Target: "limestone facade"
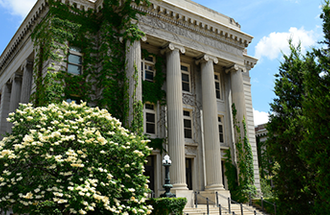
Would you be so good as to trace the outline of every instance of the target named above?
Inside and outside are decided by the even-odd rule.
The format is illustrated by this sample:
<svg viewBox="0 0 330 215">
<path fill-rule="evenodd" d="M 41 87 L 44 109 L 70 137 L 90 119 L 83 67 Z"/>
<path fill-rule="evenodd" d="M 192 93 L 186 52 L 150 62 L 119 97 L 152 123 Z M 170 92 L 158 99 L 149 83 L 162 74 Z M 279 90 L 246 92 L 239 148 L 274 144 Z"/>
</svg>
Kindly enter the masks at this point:
<svg viewBox="0 0 330 215">
<path fill-rule="evenodd" d="M 225 196 L 230 196 L 222 163 L 225 150 L 230 148 L 235 162 L 235 138 L 231 104 L 235 103 L 239 121 L 246 117 L 248 135 L 254 157 L 255 186 L 260 190 L 258 159 L 256 145 L 251 94 L 250 71 L 258 60 L 246 54 L 246 50 L 253 37 L 240 30 L 240 25 L 231 18 L 188 0 L 151 0 L 151 6 L 135 8 L 147 14 L 139 17 L 138 26 L 147 35 L 143 40 L 132 43 L 127 43 L 126 64 L 126 74 L 130 82 L 129 95 L 133 94 L 133 82 L 134 64 L 139 65 L 145 60 L 141 58 L 141 49 L 145 49 L 152 53 L 162 55 L 166 62 L 165 70 L 166 82 L 163 87 L 166 92 L 166 105 L 151 104 L 154 108 L 152 113 L 155 119 L 155 128 L 150 134 L 150 138 L 167 138 L 166 147 L 172 161 L 170 171 L 173 190 L 179 196 L 186 196 L 188 200 L 193 198 L 192 191 L 203 191 L 208 195 L 217 191 L 222 192 Z M 27 103 L 34 88 L 32 73 L 32 68 L 35 57 L 35 48 L 31 40 L 30 31 L 48 12 L 47 2 L 43 0 L 38 0 L 0 57 L 0 83 L 1 93 L 0 116 L 0 133 L 10 132 L 11 126 L 6 120 L 8 114 L 16 109 L 19 103 Z M 151 180 L 153 190 L 158 197 L 163 191 L 164 170 L 161 164 L 162 156 L 158 150 L 154 150 L 149 159 L 148 174 L 152 175 Z M 92 9 L 98 12 L 102 7 L 102 0 L 91 1 L 85 0 L 60 0 L 64 3 L 73 4 L 82 10 Z M 142 75 L 146 73 L 138 66 L 139 74 L 135 98 L 141 102 L 143 93 L 141 83 Z M 134 114 L 131 108 L 129 118 L 130 122 Z"/>
</svg>

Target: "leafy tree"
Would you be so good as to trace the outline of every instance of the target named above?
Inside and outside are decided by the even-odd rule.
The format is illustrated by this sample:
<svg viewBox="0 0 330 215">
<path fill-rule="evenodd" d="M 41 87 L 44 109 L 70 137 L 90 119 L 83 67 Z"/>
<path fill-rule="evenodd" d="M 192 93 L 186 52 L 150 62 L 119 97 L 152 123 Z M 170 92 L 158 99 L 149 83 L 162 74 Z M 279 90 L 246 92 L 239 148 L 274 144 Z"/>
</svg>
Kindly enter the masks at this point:
<svg viewBox="0 0 330 215">
<path fill-rule="evenodd" d="M 60 104 L 51 104 L 46 107 L 33 108 L 31 104 L 20 106 L 16 113 L 11 113 L 8 120 L 14 124 L 12 133 L 3 139 L 0 143 L 0 208 L 4 209 L 13 208 L 14 212 L 44 215 L 55 214 L 151 214 L 151 206 L 147 207 L 144 202 L 148 191 L 147 178 L 143 175 L 145 158 L 149 155 L 151 149 L 146 146 L 147 142 L 142 137 L 133 135 L 129 131 L 122 127 L 120 122 L 103 109 L 86 107 L 86 103 L 79 105 L 64 102 Z"/>
<path fill-rule="evenodd" d="M 274 191 L 279 200 L 278 204 L 281 214 L 327 214 L 330 210 L 330 193 L 329 189 L 330 181 L 330 175 L 329 171 L 330 165 L 330 117 L 329 113 L 330 105 L 330 59 L 329 51 L 330 39 L 329 35 L 330 27 L 330 12 L 329 1 L 326 1 L 321 16 L 323 19 L 323 29 L 325 34 L 325 38 L 323 42 L 327 47 L 314 49 L 304 55 L 301 54 L 300 47 L 293 47 L 290 42 L 291 53 L 288 55 L 284 55 L 284 61 L 280 67 L 279 74 L 276 75 L 275 88 L 276 97 L 271 105 L 271 110 L 273 114 L 267 127 L 268 131 L 267 150 L 269 154 L 278 166 L 274 180 L 275 187 Z"/>
</svg>

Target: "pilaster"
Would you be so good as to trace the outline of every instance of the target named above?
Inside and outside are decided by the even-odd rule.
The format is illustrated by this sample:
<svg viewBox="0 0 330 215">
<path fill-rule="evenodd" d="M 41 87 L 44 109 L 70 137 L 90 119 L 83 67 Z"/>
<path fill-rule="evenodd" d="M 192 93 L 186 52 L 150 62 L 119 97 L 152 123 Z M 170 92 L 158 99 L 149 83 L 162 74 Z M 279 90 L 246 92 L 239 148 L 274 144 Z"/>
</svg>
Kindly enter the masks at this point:
<svg viewBox="0 0 330 215">
<path fill-rule="evenodd" d="M 185 53 L 184 47 L 172 43 L 171 42 L 165 50 L 167 59 L 167 72 L 166 76 L 167 90 L 167 114 L 168 134 L 169 154 L 172 160 L 172 164 L 170 172 L 171 174 L 171 182 L 173 186 L 172 190 L 187 190 L 185 170 L 185 148 L 184 135 L 183 116 L 182 93 L 182 80 L 180 60 L 180 52 Z"/>
<path fill-rule="evenodd" d="M 206 185 L 205 190 L 223 190 L 222 174 L 221 165 L 221 156 L 219 136 L 217 117 L 217 108 L 215 87 L 214 72 L 214 64 L 218 64 L 218 58 L 207 55 L 204 55 L 202 59 L 196 62 L 201 64 L 202 93 L 203 118 L 204 132 L 205 151 L 206 173 Z"/>
<path fill-rule="evenodd" d="M 22 87 L 20 99 L 20 102 L 23 103 L 28 103 L 30 98 L 32 86 L 33 70 L 33 62 L 28 60 L 27 59 L 21 67 L 22 72 L 23 70 Z"/>
</svg>

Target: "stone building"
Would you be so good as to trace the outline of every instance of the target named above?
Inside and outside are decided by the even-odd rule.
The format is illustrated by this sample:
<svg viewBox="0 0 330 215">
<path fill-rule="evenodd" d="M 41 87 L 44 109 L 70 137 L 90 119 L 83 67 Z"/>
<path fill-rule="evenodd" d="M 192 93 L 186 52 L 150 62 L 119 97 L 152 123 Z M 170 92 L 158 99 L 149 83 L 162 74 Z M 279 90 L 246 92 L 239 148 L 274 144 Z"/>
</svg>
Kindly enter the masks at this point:
<svg viewBox="0 0 330 215">
<path fill-rule="evenodd" d="M 126 58 L 125 74 L 129 82 L 128 96 L 129 102 L 128 120 L 130 124 L 134 119 L 134 101 L 142 101 L 143 93 L 142 82 L 155 82 L 157 59 L 163 59 L 162 71 L 166 78 L 162 88 L 166 93 L 165 102 L 143 103 L 144 123 L 144 132 L 152 138 L 165 139 L 163 146 L 172 159 L 171 174 L 172 191 L 179 196 L 186 196 L 191 204 L 194 191 L 200 191 L 206 195 L 212 195 L 216 190 L 226 196 L 230 195 L 224 171 L 224 150 L 230 149 L 235 163 L 235 133 L 233 127 L 232 104 L 236 105 L 238 122 L 246 118 L 248 136 L 252 149 L 254 160 L 255 185 L 260 191 L 259 175 L 251 95 L 250 72 L 258 60 L 247 54 L 246 50 L 253 37 L 241 31 L 239 24 L 233 19 L 189 0 L 151 0 L 151 5 L 133 6 L 136 10 L 146 13 L 138 16 L 137 26 L 146 34 L 139 40 L 123 42 L 124 51 Z M 76 76 L 82 75 L 87 69 L 83 63 L 87 55 L 77 47 L 72 47 L 66 52 L 61 48 L 55 51 L 62 56 L 61 61 L 47 60 L 37 66 L 37 56 L 44 47 L 36 45 L 31 36 L 37 25 L 48 17 L 50 0 L 38 0 L 17 31 L 0 57 L 0 83 L 1 93 L 0 116 L 0 133 L 10 132 L 11 126 L 6 120 L 9 113 L 15 111 L 19 103 L 27 103 L 30 99 L 30 94 L 39 90 L 32 70 L 38 70 L 43 78 L 51 66 L 53 71 L 63 70 Z M 160 153 L 160 149 L 154 149 L 146 167 L 146 172 L 150 177 L 150 187 L 158 197 L 163 191 L 164 171 L 161 162 L 164 155 Z M 88 11 L 99 17 L 103 10 L 103 0 L 59 0 L 53 1 L 82 11 Z M 102 71 L 102 62 L 98 62 L 98 71 Z M 100 33 L 96 33 L 92 38 L 98 39 Z M 141 49 L 149 54 L 141 54 Z M 77 95 L 72 95 L 72 100 L 76 99 Z"/>
</svg>

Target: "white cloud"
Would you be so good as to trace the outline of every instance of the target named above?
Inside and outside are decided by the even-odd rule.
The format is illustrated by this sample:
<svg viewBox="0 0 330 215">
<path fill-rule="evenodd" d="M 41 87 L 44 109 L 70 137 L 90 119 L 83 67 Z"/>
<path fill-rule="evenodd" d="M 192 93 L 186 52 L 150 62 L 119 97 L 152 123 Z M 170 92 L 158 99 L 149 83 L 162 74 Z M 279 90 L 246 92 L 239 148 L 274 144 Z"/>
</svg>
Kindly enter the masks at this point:
<svg viewBox="0 0 330 215">
<path fill-rule="evenodd" d="M 32 8 L 36 2 L 38 0 L 0 0 L 0 6 L 6 9 L 13 15 L 17 15 L 22 17 L 23 18 L 25 17 Z"/>
<path fill-rule="evenodd" d="M 260 111 L 253 109 L 254 121 L 254 125 L 256 126 L 258 125 L 267 123 L 269 119 L 269 114 L 265 112 Z"/>
<path fill-rule="evenodd" d="M 258 43 L 255 47 L 255 54 L 257 58 L 267 57 L 271 60 L 277 59 L 280 53 L 281 55 L 281 51 L 286 54 L 288 54 L 290 50 L 289 47 L 288 40 L 291 38 L 294 45 L 297 46 L 301 41 L 301 46 L 303 53 L 311 46 L 316 44 L 317 33 L 312 30 L 307 32 L 303 27 L 299 29 L 295 28 L 296 27 L 291 27 L 288 32 L 273 32 L 268 35 L 263 37 Z"/>
</svg>

